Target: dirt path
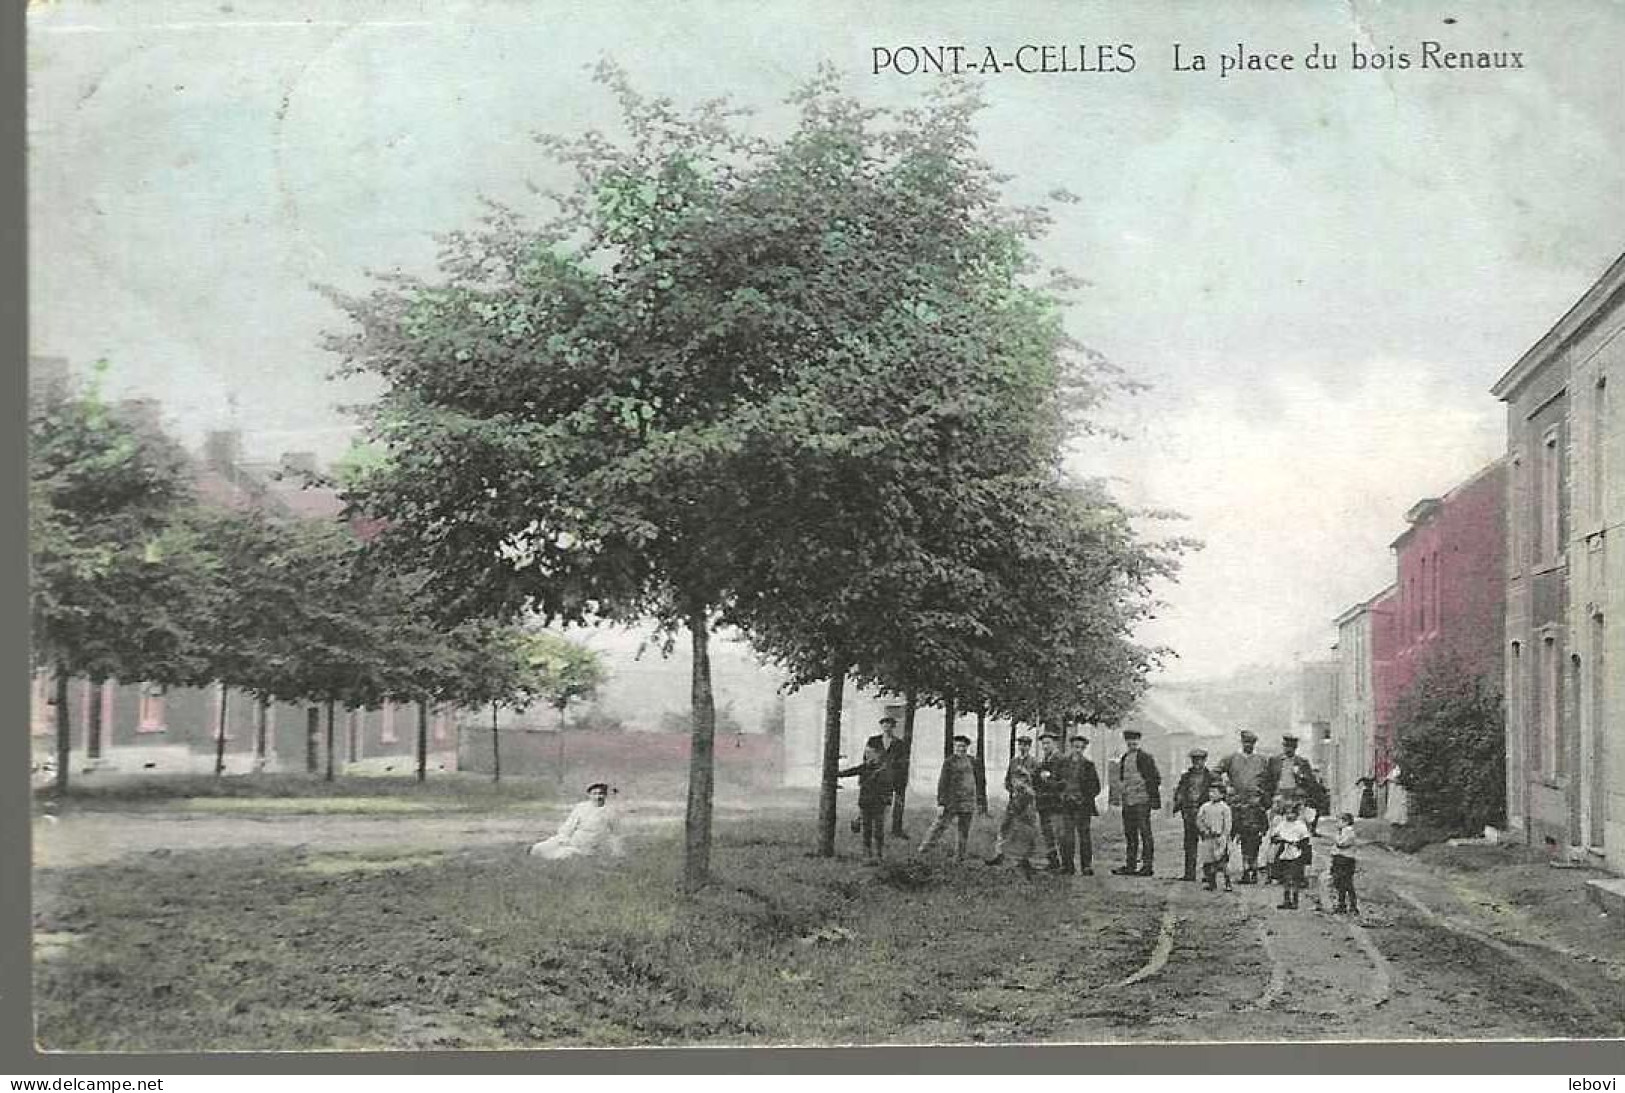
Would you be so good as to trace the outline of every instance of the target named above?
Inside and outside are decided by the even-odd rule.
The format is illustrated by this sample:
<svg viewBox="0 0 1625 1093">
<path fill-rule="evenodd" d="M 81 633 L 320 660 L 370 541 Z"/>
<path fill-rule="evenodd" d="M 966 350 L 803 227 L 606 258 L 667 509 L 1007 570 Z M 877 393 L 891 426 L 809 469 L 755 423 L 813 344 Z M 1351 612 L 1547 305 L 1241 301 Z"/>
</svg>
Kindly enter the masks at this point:
<svg viewBox="0 0 1625 1093">
<path fill-rule="evenodd" d="M 1361 916 L 1330 914 L 1329 841 L 1317 840 L 1311 883 L 1297 911 L 1278 909 L 1281 890 L 1275 885 L 1239 886 L 1230 895 L 1178 880 L 1177 856 L 1165 855 L 1157 878 L 1077 878 L 1079 900 L 1109 899 L 1118 888 L 1159 892 L 1164 901 L 1157 943 L 1145 963 L 1121 968 L 1055 1037 L 1058 1041 L 1493 1038 L 1620 1036 L 1625 1010 L 1619 963 L 1625 945 L 1610 956 L 1570 951 L 1532 934 L 1506 913 L 1489 916 L 1453 876 L 1411 858 L 1373 848 L 1362 850 L 1359 877 Z M 1168 822 L 1157 829 L 1159 847 L 1178 848 L 1178 829 Z M 1102 849 L 1109 859 L 1118 844 L 1108 828 Z M 1124 1014 L 1139 1012 L 1140 1022 L 1125 1027 Z"/>
</svg>

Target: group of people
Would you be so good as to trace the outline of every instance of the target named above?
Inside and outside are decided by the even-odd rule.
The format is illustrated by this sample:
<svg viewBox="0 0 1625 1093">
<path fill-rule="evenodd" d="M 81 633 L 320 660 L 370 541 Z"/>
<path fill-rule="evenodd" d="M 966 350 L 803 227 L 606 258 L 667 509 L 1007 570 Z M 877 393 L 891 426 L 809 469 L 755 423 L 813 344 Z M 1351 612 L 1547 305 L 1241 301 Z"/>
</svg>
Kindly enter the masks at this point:
<svg viewBox="0 0 1625 1093">
<path fill-rule="evenodd" d="M 1313 857 L 1313 838 L 1328 806 L 1328 794 L 1307 758 L 1298 753 L 1299 738 L 1285 733 L 1279 754 L 1259 755 L 1255 732 L 1242 730 L 1239 749 L 1210 769 L 1206 749 L 1192 748 L 1169 801 L 1169 810 L 1183 821 L 1183 881 L 1201 880 L 1206 889 L 1232 891 L 1231 848 L 1239 847 L 1241 885 L 1278 883 L 1282 890 L 1281 909 L 1296 909 Z M 1102 785 L 1095 764 L 1087 757 L 1088 737 L 1047 730 L 1038 735 L 1036 756 L 1032 738 L 1020 735 L 1003 781 L 1008 800 L 988 865 L 1011 861 L 1029 877 L 1040 852 L 1050 873 L 1092 875 L 1092 823 Z M 1153 876 L 1155 855 L 1152 816 L 1163 807 L 1162 776 L 1154 757 L 1141 747 L 1142 733 L 1131 728 L 1123 731 L 1125 750 L 1109 770 L 1121 809 L 1126 851 L 1124 864 L 1111 872 L 1121 876 Z M 862 833 L 865 863 L 878 863 L 884 855 L 886 815 L 907 779 L 907 760 L 894 718 L 887 717 L 867 743 L 861 763 L 837 773 L 859 779 L 859 817 L 853 826 Z M 955 860 L 966 858 L 972 821 L 978 809 L 977 780 L 968 737 L 956 736 L 938 779 L 936 815 L 915 853 L 924 854 L 952 827 L 956 834 Z M 1354 879 L 1357 838 L 1352 814 L 1343 813 L 1334 842 L 1330 873 L 1339 911 L 1359 911 Z"/>
</svg>

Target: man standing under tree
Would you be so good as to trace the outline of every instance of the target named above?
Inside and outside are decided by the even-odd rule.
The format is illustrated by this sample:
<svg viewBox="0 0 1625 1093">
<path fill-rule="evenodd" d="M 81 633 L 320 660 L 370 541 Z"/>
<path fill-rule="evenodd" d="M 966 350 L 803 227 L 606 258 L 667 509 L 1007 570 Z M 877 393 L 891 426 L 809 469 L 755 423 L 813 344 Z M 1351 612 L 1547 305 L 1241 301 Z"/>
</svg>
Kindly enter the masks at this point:
<svg viewBox="0 0 1625 1093">
<path fill-rule="evenodd" d="M 1031 753 L 1031 737 L 1020 736 L 1015 739 L 1016 753 L 1011 759 L 1003 783 L 1007 796 L 1013 793 L 1013 782 L 1019 777 L 1024 778 L 1030 792 L 1036 765 Z M 993 856 L 986 861 L 989 866 L 1003 864 L 1005 843 L 1015 818 L 1008 804 L 996 837 Z"/>
<path fill-rule="evenodd" d="M 1194 748 L 1189 751 L 1190 766 L 1181 776 L 1170 803 L 1170 810 L 1181 817 L 1183 828 L 1184 870 L 1181 879 L 1185 881 L 1196 881 L 1197 850 L 1200 836 L 1197 825 L 1197 812 L 1207 802 L 1209 786 L 1215 783 L 1215 776 L 1206 768 L 1207 751 L 1201 748 Z"/>
<path fill-rule="evenodd" d="M 879 720 L 881 732 L 870 737 L 865 746 L 875 747 L 882 755 L 888 769 L 890 787 L 888 806 L 894 810 L 897 806 L 896 799 L 903 797 L 908 777 L 908 757 L 903 738 L 899 735 L 897 719 L 889 714 Z M 894 830 L 893 834 L 901 834 Z"/>
<path fill-rule="evenodd" d="M 1046 871 L 1057 872 L 1061 870 L 1057 828 L 1061 819 L 1064 757 L 1060 753 L 1057 736 L 1050 730 L 1039 736 L 1040 756 L 1034 779 L 1035 802 L 1047 860 Z"/>
<path fill-rule="evenodd" d="M 1061 768 L 1061 794 L 1062 824 L 1060 843 L 1063 874 L 1074 873 L 1074 846 L 1076 850 L 1077 873 L 1092 876 L 1092 819 L 1096 814 L 1096 802 L 1101 786 L 1095 765 L 1084 754 L 1089 740 L 1083 735 L 1074 735 Z"/>
<path fill-rule="evenodd" d="M 940 811 L 918 848 L 917 854 L 925 854 L 946 829 L 951 821 L 957 823 L 956 861 L 963 861 L 967 851 L 970 828 L 977 806 L 974 765 L 968 753 L 971 741 L 967 736 L 957 735 L 952 738 L 954 753 L 945 759 L 939 779 L 937 801 Z"/>
<path fill-rule="evenodd" d="M 1122 819 L 1126 842 L 1126 861 L 1124 866 L 1112 871 L 1117 875 L 1152 876 L 1154 871 L 1154 840 L 1151 825 L 1151 814 L 1161 807 L 1160 785 L 1161 777 L 1154 759 L 1140 748 L 1141 731 L 1126 728 L 1123 732 L 1126 752 L 1118 761 L 1115 773 L 1119 787 L 1122 806 Z"/>
<path fill-rule="evenodd" d="M 1243 871 L 1238 883 L 1248 885 L 1257 883 L 1258 857 L 1267 821 L 1266 803 L 1269 799 L 1263 788 L 1268 763 L 1264 757 L 1255 753 L 1257 737 L 1253 731 L 1244 729 L 1240 732 L 1241 750 L 1226 757 L 1218 766 L 1217 773 L 1228 780 L 1236 834 L 1240 842 L 1243 856 Z"/>
</svg>

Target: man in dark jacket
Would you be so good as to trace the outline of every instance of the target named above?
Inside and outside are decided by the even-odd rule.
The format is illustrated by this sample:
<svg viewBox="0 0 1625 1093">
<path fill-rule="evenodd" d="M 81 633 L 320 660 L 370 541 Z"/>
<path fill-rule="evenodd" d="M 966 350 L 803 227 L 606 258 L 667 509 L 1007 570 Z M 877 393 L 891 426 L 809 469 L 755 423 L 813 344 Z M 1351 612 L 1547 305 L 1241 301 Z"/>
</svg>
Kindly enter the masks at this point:
<svg viewBox="0 0 1625 1093">
<path fill-rule="evenodd" d="M 1151 825 L 1151 814 L 1161 807 L 1160 785 L 1161 777 L 1154 759 L 1140 748 L 1141 732 L 1130 729 L 1123 732 L 1126 752 L 1118 761 L 1114 773 L 1119 787 L 1126 844 L 1126 864 L 1112 871 L 1115 875 L 1153 876 L 1154 854 L 1154 840 Z"/>
<path fill-rule="evenodd" d="M 1058 851 L 1058 830 L 1062 809 L 1062 789 L 1064 758 L 1060 753 L 1056 735 L 1049 730 L 1039 736 L 1040 758 L 1034 773 L 1034 797 L 1047 860 L 1047 872 L 1060 872 L 1061 863 Z"/>
<path fill-rule="evenodd" d="M 1074 847 L 1076 851 L 1077 870 L 1083 875 L 1092 875 L 1092 818 L 1097 814 L 1096 803 L 1101 787 L 1096 767 L 1084 754 L 1089 741 L 1084 735 L 1074 735 L 1061 770 L 1061 820 L 1060 848 L 1063 874 L 1074 873 Z"/>
<path fill-rule="evenodd" d="M 838 777 L 858 776 L 859 780 L 859 805 L 865 864 L 878 864 L 883 857 L 887 814 L 893 797 L 890 768 L 883 751 L 872 739 L 866 746 L 862 763 L 838 772 Z"/>
<path fill-rule="evenodd" d="M 1181 817 L 1183 826 L 1184 871 L 1181 880 L 1196 881 L 1196 862 L 1199 834 L 1196 823 L 1197 812 L 1207 800 L 1209 786 L 1214 783 L 1216 777 L 1206 766 L 1207 750 L 1194 747 L 1189 753 L 1190 767 L 1182 773 L 1170 803 L 1170 811 Z"/>
<path fill-rule="evenodd" d="M 1282 752 L 1268 758 L 1261 786 L 1268 800 L 1272 800 L 1278 795 L 1285 795 L 1288 800 L 1314 808 L 1317 812 L 1324 806 L 1325 792 L 1308 759 L 1297 754 L 1298 738 L 1290 733 L 1282 736 Z"/>
<path fill-rule="evenodd" d="M 971 823 L 977 808 L 977 800 L 974 764 L 968 754 L 970 738 L 957 734 L 953 739 L 953 754 L 946 758 L 939 778 L 937 801 L 940 811 L 916 852 L 923 855 L 945 831 L 950 822 L 957 822 L 956 860 L 962 861 L 966 854 Z"/>
<path fill-rule="evenodd" d="M 888 766 L 893 797 L 893 834 L 899 836 L 904 834 L 900 824 L 902 815 L 896 811 L 907 786 L 909 775 L 909 757 L 895 717 L 887 715 L 879 720 L 881 732 L 870 737 L 866 745 L 878 747 Z"/>
</svg>

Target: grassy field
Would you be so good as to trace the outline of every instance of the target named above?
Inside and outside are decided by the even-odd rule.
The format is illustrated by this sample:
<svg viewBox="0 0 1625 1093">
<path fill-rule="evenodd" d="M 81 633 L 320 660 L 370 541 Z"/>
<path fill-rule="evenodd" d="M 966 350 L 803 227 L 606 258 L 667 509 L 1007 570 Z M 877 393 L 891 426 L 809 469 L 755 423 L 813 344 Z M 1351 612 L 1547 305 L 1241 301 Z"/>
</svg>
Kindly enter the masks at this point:
<svg viewBox="0 0 1625 1093">
<path fill-rule="evenodd" d="M 622 868 L 533 863 L 515 849 L 328 854 L 272 849 L 174 853 L 90 868 L 44 870 L 36 875 L 36 1038 L 49 1050 L 508 1048 L 563 1045 L 1036 1041 L 1066 1022 L 1091 986 L 1136 968 L 1152 949 L 1159 910 L 1155 895 L 1102 894 L 1049 881 L 1024 882 L 1007 870 L 905 863 L 867 870 L 851 859 L 810 858 L 806 823 L 730 820 L 718 825 L 714 886 L 686 901 L 674 896 L 679 849 L 673 837 L 643 839 Z M 1089 940 L 1059 961 L 1045 935 Z"/>
<path fill-rule="evenodd" d="M 464 809 L 507 806 L 528 801 L 558 801 L 561 792 L 547 780 L 517 779 L 494 783 L 485 777 L 438 774 L 421 784 L 411 777 L 339 776 L 332 783 L 306 773 L 258 773 L 246 775 L 190 775 L 124 779 L 102 784 L 73 783 L 66 795 L 58 795 L 49 786 L 35 790 L 36 801 L 61 812 L 74 809 L 127 811 L 145 806 L 227 811 L 244 804 L 270 809 L 325 811 L 383 811 L 392 808 Z M 563 799 L 572 800 L 577 796 L 572 790 Z"/>
</svg>

